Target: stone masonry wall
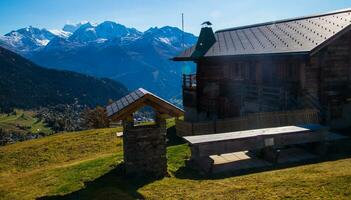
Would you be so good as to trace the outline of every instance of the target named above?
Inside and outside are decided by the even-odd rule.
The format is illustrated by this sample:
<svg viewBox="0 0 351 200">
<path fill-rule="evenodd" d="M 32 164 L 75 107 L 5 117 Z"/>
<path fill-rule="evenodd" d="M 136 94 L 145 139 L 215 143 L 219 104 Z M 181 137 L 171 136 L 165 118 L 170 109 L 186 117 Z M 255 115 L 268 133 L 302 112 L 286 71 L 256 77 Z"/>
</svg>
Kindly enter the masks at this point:
<svg viewBox="0 0 351 200">
<path fill-rule="evenodd" d="M 123 140 L 124 144 L 124 159 L 126 174 L 133 176 L 150 176 L 158 178 L 162 177 L 167 174 L 166 142 L 166 124 L 165 120 L 160 120 L 157 125 L 142 126 L 138 126 L 134 127 L 132 123 L 125 123 L 124 128 Z"/>
</svg>

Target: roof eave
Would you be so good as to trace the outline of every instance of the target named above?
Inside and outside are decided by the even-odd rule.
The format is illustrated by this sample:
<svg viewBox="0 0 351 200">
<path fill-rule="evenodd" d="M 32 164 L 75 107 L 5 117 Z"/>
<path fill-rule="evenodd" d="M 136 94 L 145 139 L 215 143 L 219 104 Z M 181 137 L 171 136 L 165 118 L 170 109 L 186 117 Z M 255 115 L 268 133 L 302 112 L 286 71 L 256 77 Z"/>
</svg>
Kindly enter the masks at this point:
<svg viewBox="0 0 351 200">
<path fill-rule="evenodd" d="M 174 57 L 169 60 L 176 61 L 193 61 L 197 60 L 191 57 Z"/>
<path fill-rule="evenodd" d="M 292 52 L 274 53 L 254 54 L 249 54 L 231 55 L 225 55 L 209 56 L 205 56 L 200 59 L 213 59 L 226 57 L 227 58 L 250 58 L 267 57 L 275 57 L 292 56 L 303 56 L 301 57 L 308 56 L 310 53 L 310 51 L 301 51 L 297 52 Z"/>
</svg>

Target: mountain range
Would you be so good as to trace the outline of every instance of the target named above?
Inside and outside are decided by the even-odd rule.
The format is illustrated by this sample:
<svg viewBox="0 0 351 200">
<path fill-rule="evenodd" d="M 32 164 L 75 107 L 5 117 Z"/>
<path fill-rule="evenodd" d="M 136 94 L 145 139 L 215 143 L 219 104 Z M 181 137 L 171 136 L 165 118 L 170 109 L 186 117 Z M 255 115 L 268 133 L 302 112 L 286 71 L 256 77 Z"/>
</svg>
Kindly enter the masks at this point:
<svg viewBox="0 0 351 200">
<path fill-rule="evenodd" d="M 4 48 L 0 47 L 0 110 L 11 108 L 22 108 L 27 109 L 60 104 L 72 104 L 77 102 L 81 105 L 95 106 L 96 105 L 106 105 L 110 99 L 117 100 L 128 93 L 127 88 L 122 84 L 113 80 L 105 78 L 97 78 L 81 74 L 74 72 L 43 68 L 24 58 Z"/>
<path fill-rule="evenodd" d="M 197 39 L 195 35 L 188 33 L 183 33 L 179 28 L 167 26 L 159 28 L 157 27 L 151 28 L 143 32 L 111 21 L 106 21 L 99 24 L 94 24 L 87 22 L 74 25 L 70 24 L 63 27 L 62 30 L 53 30 L 41 29 L 33 27 L 23 28 L 0 37 L 0 45 L 17 53 L 42 66 L 56 69 L 73 71 L 86 74 L 97 77 L 104 77 L 119 81 L 126 85 L 130 90 L 141 87 L 149 90 L 169 100 L 181 98 L 181 78 L 182 64 L 168 60 L 179 53 L 184 49 L 189 47 L 196 43 Z"/>
</svg>

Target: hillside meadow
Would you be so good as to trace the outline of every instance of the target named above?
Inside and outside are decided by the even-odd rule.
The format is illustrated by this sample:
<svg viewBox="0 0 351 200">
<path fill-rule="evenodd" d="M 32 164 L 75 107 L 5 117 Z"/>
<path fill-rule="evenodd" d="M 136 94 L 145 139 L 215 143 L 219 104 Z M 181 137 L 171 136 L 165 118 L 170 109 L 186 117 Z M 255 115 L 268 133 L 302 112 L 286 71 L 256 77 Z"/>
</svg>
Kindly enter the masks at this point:
<svg viewBox="0 0 351 200">
<path fill-rule="evenodd" d="M 64 133 L 37 139 L 0 147 L 0 199 L 75 199 L 172 199 L 351 199 L 351 158 L 342 159 L 287 168 L 247 174 L 238 176 L 222 175 L 207 177 L 185 167 L 185 161 L 191 154 L 186 144 L 175 143 L 169 146 L 167 150 L 169 176 L 159 180 L 132 179 L 123 177 L 122 173 L 123 169 L 120 164 L 123 159 L 123 146 L 121 138 L 116 137 L 116 132 L 120 132 L 122 128 L 109 128 L 76 132 Z M 170 132 L 174 132 L 174 127 L 170 127 Z"/>
</svg>

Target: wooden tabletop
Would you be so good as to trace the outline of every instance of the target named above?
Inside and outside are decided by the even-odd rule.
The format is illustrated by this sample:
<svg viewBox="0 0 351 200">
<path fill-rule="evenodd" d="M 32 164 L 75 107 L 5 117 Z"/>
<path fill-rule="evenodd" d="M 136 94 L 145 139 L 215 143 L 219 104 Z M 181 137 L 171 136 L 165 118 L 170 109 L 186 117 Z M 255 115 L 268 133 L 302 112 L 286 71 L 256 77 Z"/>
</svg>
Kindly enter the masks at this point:
<svg viewBox="0 0 351 200">
<path fill-rule="evenodd" d="M 230 132 L 204 135 L 190 136 L 183 137 L 185 140 L 191 144 L 195 144 L 211 142 L 219 141 L 232 140 L 238 139 L 242 138 L 255 137 L 262 135 L 273 135 L 284 134 L 302 132 L 309 132 L 319 130 L 324 128 L 326 127 L 316 124 L 305 124 L 307 125 L 295 126 L 288 126 L 269 128 L 257 129 L 242 131 Z"/>
</svg>

